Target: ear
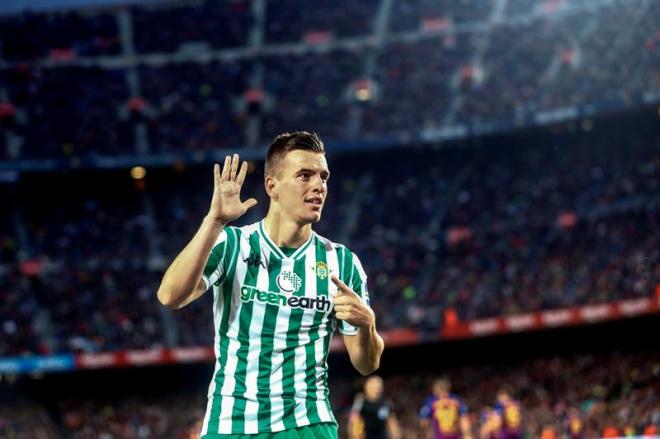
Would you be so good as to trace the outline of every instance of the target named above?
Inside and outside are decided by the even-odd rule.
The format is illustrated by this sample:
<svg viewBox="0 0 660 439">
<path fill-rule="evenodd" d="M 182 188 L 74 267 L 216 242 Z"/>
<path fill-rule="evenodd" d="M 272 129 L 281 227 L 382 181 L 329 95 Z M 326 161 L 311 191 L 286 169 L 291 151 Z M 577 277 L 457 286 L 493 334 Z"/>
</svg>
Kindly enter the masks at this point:
<svg viewBox="0 0 660 439">
<path fill-rule="evenodd" d="M 278 198 L 278 194 L 276 189 L 277 183 L 276 179 L 274 177 L 270 176 L 266 176 L 264 182 L 266 192 L 271 199 L 273 199 L 277 200 Z"/>
</svg>

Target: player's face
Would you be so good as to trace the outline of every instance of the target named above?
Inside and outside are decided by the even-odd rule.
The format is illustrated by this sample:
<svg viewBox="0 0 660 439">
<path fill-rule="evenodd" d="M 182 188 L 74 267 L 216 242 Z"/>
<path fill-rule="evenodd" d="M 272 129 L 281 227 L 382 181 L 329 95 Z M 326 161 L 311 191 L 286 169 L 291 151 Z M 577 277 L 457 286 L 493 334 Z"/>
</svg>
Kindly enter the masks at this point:
<svg viewBox="0 0 660 439">
<path fill-rule="evenodd" d="M 437 380 L 433 384 L 432 390 L 434 394 L 438 396 L 445 395 L 449 393 L 451 388 L 450 384 L 446 381 Z"/>
<path fill-rule="evenodd" d="M 322 211 L 327 195 L 327 184 L 330 174 L 324 153 L 301 150 L 295 150 L 287 153 L 281 162 L 274 189 L 277 194 L 280 207 L 296 222 L 300 225 L 315 223 L 320 220 Z"/>
<path fill-rule="evenodd" d="M 367 398 L 372 400 L 376 400 L 380 398 L 383 392 L 383 380 L 379 377 L 370 377 L 365 384 L 365 394 Z"/>
</svg>

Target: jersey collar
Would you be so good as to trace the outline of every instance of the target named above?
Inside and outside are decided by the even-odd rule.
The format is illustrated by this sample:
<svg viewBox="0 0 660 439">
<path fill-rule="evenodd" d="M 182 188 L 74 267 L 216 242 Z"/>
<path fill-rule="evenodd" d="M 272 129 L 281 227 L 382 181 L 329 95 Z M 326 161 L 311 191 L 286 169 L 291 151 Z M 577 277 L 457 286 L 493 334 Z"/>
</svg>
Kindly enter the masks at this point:
<svg viewBox="0 0 660 439">
<path fill-rule="evenodd" d="M 282 251 L 270 238 L 266 232 L 264 224 L 264 220 L 259 222 L 259 232 L 262 238 L 266 243 L 272 252 L 273 252 L 281 259 L 292 259 L 296 260 L 300 258 L 305 252 L 311 244 L 314 238 L 315 233 L 316 232 L 312 231 L 307 241 L 301 246 L 288 258 Z"/>
</svg>

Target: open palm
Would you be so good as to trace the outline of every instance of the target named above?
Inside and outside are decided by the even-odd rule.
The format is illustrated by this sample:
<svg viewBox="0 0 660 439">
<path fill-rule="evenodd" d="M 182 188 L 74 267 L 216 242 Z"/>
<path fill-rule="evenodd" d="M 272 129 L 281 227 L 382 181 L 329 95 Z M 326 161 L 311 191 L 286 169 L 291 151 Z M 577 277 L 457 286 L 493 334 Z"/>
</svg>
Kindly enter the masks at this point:
<svg viewBox="0 0 660 439">
<path fill-rule="evenodd" d="M 257 204 L 256 199 L 250 198 L 242 202 L 240 199 L 240 193 L 248 168 L 247 162 L 243 162 L 239 169 L 239 155 L 234 153 L 233 157 L 227 156 L 221 172 L 218 164 L 214 164 L 214 188 L 213 195 L 209 212 L 209 216 L 225 225 L 239 218 L 250 208 Z"/>
</svg>

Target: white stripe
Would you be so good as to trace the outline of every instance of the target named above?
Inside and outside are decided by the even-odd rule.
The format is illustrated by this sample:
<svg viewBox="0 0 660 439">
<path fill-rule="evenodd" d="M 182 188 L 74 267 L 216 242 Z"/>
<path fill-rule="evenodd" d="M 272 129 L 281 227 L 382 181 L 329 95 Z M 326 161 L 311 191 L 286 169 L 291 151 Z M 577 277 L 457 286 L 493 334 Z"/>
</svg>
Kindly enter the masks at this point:
<svg viewBox="0 0 660 439">
<path fill-rule="evenodd" d="M 334 418 L 333 416 L 329 411 L 326 404 L 325 399 L 321 399 L 321 400 L 316 401 L 317 411 L 318 409 L 319 416 L 322 422 L 334 422 Z"/>
<path fill-rule="evenodd" d="M 317 387 L 317 397 L 320 401 L 325 399 L 325 387 L 321 378 L 325 370 L 324 357 L 324 339 L 329 336 L 328 331 L 329 320 L 324 318 L 321 324 L 321 328 L 319 331 L 319 338 L 315 343 L 315 372 Z"/>
<path fill-rule="evenodd" d="M 334 275 L 340 278 L 339 263 L 338 257 L 336 249 L 332 246 L 327 252 L 327 262 L 329 271 L 329 275 Z M 329 296 L 333 302 L 338 290 L 334 282 L 329 282 L 328 290 Z M 330 316 L 332 327 L 341 326 L 334 316 Z"/>
<path fill-rule="evenodd" d="M 327 408 L 325 392 L 325 384 L 322 378 L 327 370 L 327 365 L 325 362 L 324 341 L 326 337 L 331 338 L 333 329 L 332 322 L 334 318 L 329 310 L 324 316 L 319 333 L 319 338 L 315 344 L 315 348 L 317 395 L 317 400 L 316 404 L 320 419 L 324 422 L 334 422 L 334 417 Z M 337 273 L 338 265 L 336 254 L 333 247 L 325 248 L 327 262 L 330 272 Z M 329 294 L 334 285 L 328 278 L 328 286 Z"/>
<path fill-rule="evenodd" d="M 327 252 L 327 261 L 329 273 L 329 276 L 333 275 L 339 277 L 339 263 L 336 250 L 332 246 Z M 329 286 L 328 291 L 330 297 L 333 299 L 337 292 L 337 288 L 334 282 L 329 282 Z"/>
<path fill-rule="evenodd" d="M 246 384 L 246 390 L 243 395 L 246 399 L 245 416 L 245 434 L 254 434 L 258 433 L 258 415 L 259 405 L 257 401 L 257 381 L 259 370 L 259 358 L 261 353 L 262 345 L 261 340 L 266 304 L 254 301 L 253 306 L 252 317 L 250 322 L 249 333 L 249 344 L 247 357 Z M 259 265 L 256 288 L 261 291 L 268 291 L 269 283 L 269 277 L 268 270 L 263 265 Z"/>
<path fill-rule="evenodd" d="M 356 335 L 358 331 L 357 328 L 344 321 L 335 321 L 342 335 Z M 345 265 L 345 261 L 347 257 L 348 249 L 342 245 L 337 246 L 341 251 L 341 264 L 342 270 Z M 350 273 L 350 279 L 347 279 L 347 273 L 341 273 L 345 284 L 350 288 L 351 286 L 350 282 L 352 281 L 353 266 L 349 267 Z M 337 272 L 339 273 L 339 268 Z M 337 275 L 339 277 L 340 277 L 338 273 Z M 339 264 L 339 260 L 337 263 Z"/>
<path fill-rule="evenodd" d="M 216 268 L 206 280 L 207 280 L 207 287 L 213 284 L 219 280 L 223 273 L 222 259 L 219 264 Z"/>
<path fill-rule="evenodd" d="M 206 412 L 203 420 L 202 429 L 200 433 L 200 437 L 208 433 L 208 425 L 210 417 L 210 414 L 212 410 L 212 406 L 214 398 L 212 396 L 208 396 L 207 403 Z M 212 379 L 210 387 L 209 392 L 215 391 L 215 379 Z M 217 365 L 218 363 L 216 361 L 216 367 L 213 375 L 214 377 L 218 370 Z"/>
<path fill-rule="evenodd" d="M 231 302 L 232 308 L 229 317 L 229 324 L 227 335 L 229 341 L 227 358 L 225 370 L 225 380 L 221 389 L 221 395 L 223 395 L 222 403 L 220 412 L 219 429 L 218 433 L 226 434 L 230 434 L 232 429 L 232 421 L 231 419 L 234 401 L 234 397 L 231 397 L 236 385 L 235 374 L 237 367 L 237 353 L 241 344 L 237 341 L 239 328 L 239 317 L 242 306 L 240 295 L 234 292 L 240 292 L 240 288 L 243 283 L 247 270 L 247 265 L 243 260 L 245 255 L 249 255 L 249 247 L 248 236 L 243 229 L 243 233 L 239 242 L 240 250 L 236 262 L 236 268 L 233 283 Z"/>
<path fill-rule="evenodd" d="M 280 307 L 277 317 L 275 335 L 273 341 L 273 354 L 271 358 L 271 374 L 270 378 L 271 400 L 271 429 L 274 431 L 280 431 L 285 429 L 283 418 L 284 410 L 282 397 L 283 389 L 283 352 L 286 347 L 286 335 L 291 311 L 288 306 Z M 284 259 L 282 262 L 281 271 L 292 271 L 294 263 L 293 259 Z"/>
<path fill-rule="evenodd" d="M 315 342 L 315 373 L 317 388 L 316 395 L 317 399 L 316 404 L 319 417 L 322 422 L 334 422 L 334 417 L 329 411 L 326 404 L 325 385 L 323 378 L 327 369 L 324 359 L 324 338 L 333 336 L 328 329 L 331 324 L 329 318 L 324 318 L 319 331 L 320 338 Z"/>
<path fill-rule="evenodd" d="M 313 325 L 313 320 L 317 310 L 304 310 L 300 326 L 298 346 L 295 350 L 295 362 L 294 385 L 296 397 L 302 398 L 301 402 L 297 401 L 296 407 L 294 413 L 297 426 L 309 425 L 309 417 L 306 406 L 306 400 L 308 387 L 305 381 L 306 376 L 306 347 L 310 342 L 310 330 Z M 304 254 L 305 286 L 304 295 L 310 298 L 316 297 L 317 291 L 316 274 L 307 268 L 311 265 L 315 266 L 316 256 L 315 258 L 316 246 L 311 245 Z"/>
<path fill-rule="evenodd" d="M 216 380 L 215 378 L 219 370 L 220 361 L 221 361 L 220 357 L 219 342 L 220 344 L 219 330 L 224 304 L 224 300 L 218 300 L 220 295 L 221 295 L 222 289 L 217 287 L 213 289 L 213 312 L 214 334 L 214 351 L 216 359 L 214 370 L 207 394 L 207 398 L 208 398 L 206 411 L 203 422 L 201 434 L 199 435 L 204 435 L 208 433 L 208 425 L 214 399 L 214 395 L 216 388 Z"/>
</svg>

